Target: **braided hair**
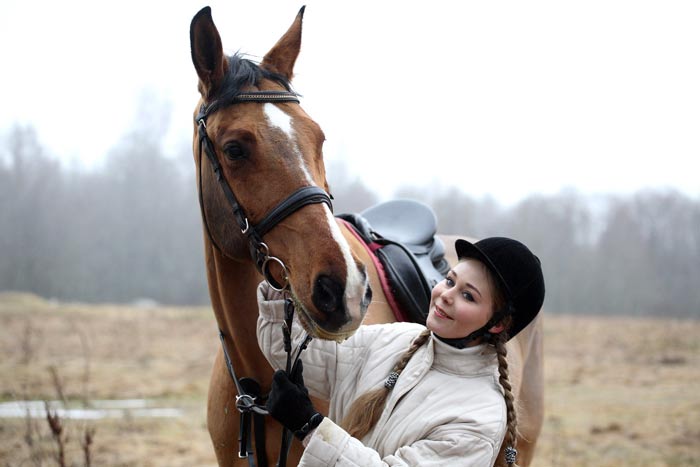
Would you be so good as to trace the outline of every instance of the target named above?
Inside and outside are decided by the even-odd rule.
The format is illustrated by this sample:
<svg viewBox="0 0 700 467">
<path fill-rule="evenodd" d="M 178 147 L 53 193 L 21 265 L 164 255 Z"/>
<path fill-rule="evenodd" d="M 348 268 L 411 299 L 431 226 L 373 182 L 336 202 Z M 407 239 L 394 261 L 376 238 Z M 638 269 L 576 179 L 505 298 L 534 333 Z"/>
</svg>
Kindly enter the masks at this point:
<svg viewBox="0 0 700 467">
<path fill-rule="evenodd" d="M 512 391 L 512 386 L 509 380 L 506 343 L 508 339 L 507 330 L 497 334 L 491 335 L 489 344 L 494 346 L 496 351 L 498 362 L 499 382 L 503 390 L 506 405 L 507 423 L 506 432 L 504 441 L 505 447 L 496 464 L 499 466 L 518 467 L 515 462 L 517 439 L 517 415 L 515 401 Z"/>
<path fill-rule="evenodd" d="M 348 414 L 341 423 L 341 426 L 353 437 L 360 439 L 366 435 L 374 426 L 380 417 L 392 388 L 396 380 L 408 363 L 411 358 L 418 349 L 427 342 L 431 334 L 430 330 L 426 328 L 423 332 L 414 339 L 408 349 L 397 362 L 384 385 L 376 389 L 367 392 L 355 400 L 348 412 Z"/>
<path fill-rule="evenodd" d="M 498 322 L 488 324 L 489 328 L 492 324 L 501 324 L 504 330 L 496 334 L 487 333 L 484 338 L 486 344 L 494 347 L 497 355 L 499 376 L 499 382 L 503 390 L 507 417 L 506 432 L 504 440 L 505 449 L 502 448 L 495 465 L 497 466 L 518 467 L 516 463 L 517 452 L 516 448 L 517 442 L 517 417 L 516 406 L 509 377 L 506 344 L 510 338 L 508 330 L 511 329 L 513 320 L 512 315 L 512 304 L 506 300 L 506 293 L 501 284 L 495 280 L 493 274 L 485 267 L 483 268 L 492 291 L 495 311 L 494 316 L 501 315 Z M 505 309 L 509 311 L 504 313 Z"/>
</svg>

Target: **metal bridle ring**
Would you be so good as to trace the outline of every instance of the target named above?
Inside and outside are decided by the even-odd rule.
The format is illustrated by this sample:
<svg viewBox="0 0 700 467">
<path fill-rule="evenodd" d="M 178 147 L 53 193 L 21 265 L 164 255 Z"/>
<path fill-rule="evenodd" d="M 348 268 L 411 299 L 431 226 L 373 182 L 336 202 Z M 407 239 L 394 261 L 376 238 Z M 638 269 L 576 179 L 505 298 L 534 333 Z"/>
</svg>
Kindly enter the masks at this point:
<svg viewBox="0 0 700 467">
<path fill-rule="evenodd" d="M 260 242 L 257 247 L 256 250 L 258 254 L 259 255 L 265 258 L 269 258 L 269 248 L 266 243 L 262 242 Z"/>
<path fill-rule="evenodd" d="M 250 411 L 255 404 L 255 398 L 247 394 L 236 395 L 236 399 L 235 403 L 236 407 L 240 413 L 245 413 Z"/>
<path fill-rule="evenodd" d="M 267 256 L 264 261 L 261 267 L 261 271 L 265 279 L 270 286 L 272 288 L 276 291 L 281 292 L 288 288 L 289 284 L 287 269 L 283 261 L 276 257 L 272 256 Z M 278 282 L 275 279 L 269 270 L 269 265 L 270 261 L 277 263 L 282 269 L 283 273 L 284 284 L 282 285 Z"/>
</svg>

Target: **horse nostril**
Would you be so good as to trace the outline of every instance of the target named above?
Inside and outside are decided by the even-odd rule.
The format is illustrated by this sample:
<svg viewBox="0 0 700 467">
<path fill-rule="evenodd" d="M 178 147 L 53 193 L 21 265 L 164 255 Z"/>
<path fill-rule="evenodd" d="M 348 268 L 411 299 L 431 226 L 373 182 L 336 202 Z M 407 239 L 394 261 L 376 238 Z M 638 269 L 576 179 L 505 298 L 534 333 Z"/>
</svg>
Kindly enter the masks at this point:
<svg viewBox="0 0 700 467">
<path fill-rule="evenodd" d="M 317 278 L 312 295 L 312 300 L 317 309 L 322 312 L 327 323 L 333 326 L 339 327 L 346 323 L 348 319 L 345 315 L 343 300 L 344 292 L 344 286 L 336 280 L 326 275 L 322 275 Z"/>
</svg>

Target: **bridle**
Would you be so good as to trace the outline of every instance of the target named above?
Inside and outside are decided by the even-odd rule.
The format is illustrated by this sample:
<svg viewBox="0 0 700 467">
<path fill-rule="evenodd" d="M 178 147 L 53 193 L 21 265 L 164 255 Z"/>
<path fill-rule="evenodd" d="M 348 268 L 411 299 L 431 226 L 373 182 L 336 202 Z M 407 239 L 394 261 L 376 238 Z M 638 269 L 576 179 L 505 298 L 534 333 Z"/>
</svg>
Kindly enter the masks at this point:
<svg viewBox="0 0 700 467">
<path fill-rule="evenodd" d="M 258 270 L 272 288 L 285 294 L 284 348 L 287 354 L 286 372 L 293 375 L 301 353 L 311 339 L 308 334 L 296 352 L 296 357 L 292 360 L 291 340 L 290 333 L 293 319 L 294 305 L 289 296 L 289 283 L 286 266 L 282 260 L 270 254 L 269 247 L 263 241 L 263 236 L 287 217 L 299 209 L 310 204 L 326 203 L 332 211 L 331 197 L 322 189 L 316 186 L 305 186 L 295 191 L 267 213 L 261 221 L 252 225 L 225 177 L 211 140 L 208 136 L 206 123 L 207 117 L 223 107 L 243 102 L 269 103 L 282 102 L 300 103 L 297 94 L 289 91 L 250 91 L 240 93 L 227 100 L 215 100 L 208 104 L 203 103 L 195 119 L 198 128 L 199 146 L 198 162 L 199 168 L 198 181 L 199 201 L 202 218 L 207 234 L 212 244 L 219 252 L 226 255 L 213 237 L 206 218 L 202 188 L 202 151 L 206 154 L 217 180 L 229 203 L 233 215 L 242 234 L 247 238 L 252 259 Z M 236 406 L 240 414 L 239 447 L 238 458 L 247 458 L 250 467 L 254 467 L 251 430 L 255 419 L 255 437 L 258 463 L 260 467 L 267 467 L 264 432 L 264 416 L 269 414 L 264 404 L 258 404 L 255 400 L 261 397 L 259 384 L 251 378 L 238 378 L 227 350 L 224 331 L 220 330 L 220 338 L 227 368 L 236 388 Z M 286 466 L 286 460 L 291 441 L 291 432 L 285 428 L 282 434 L 282 444 L 277 467 Z M 270 271 L 270 264 L 277 264 L 282 270 L 282 283 L 278 282 Z"/>
<path fill-rule="evenodd" d="M 199 144 L 199 172 L 198 183 L 200 208 L 204 225 L 210 240 L 217 250 L 225 254 L 214 239 L 206 218 L 202 190 L 202 168 L 201 163 L 202 151 L 206 154 L 221 188 L 229 203 L 234 217 L 241 231 L 247 238 L 252 258 L 257 268 L 273 288 L 278 291 L 284 290 L 288 285 L 287 270 L 282 260 L 270 254 L 268 246 L 263 242 L 263 236 L 284 219 L 299 209 L 309 204 L 326 203 L 332 211 L 332 200 L 326 191 L 316 186 L 305 186 L 292 193 L 275 207 L 256 225 L 252 225 L 223 174 L 223 169 L 216 155 L 213 144 L 207 133 L 206 119 L 214 112 L 225 106 L 243 102 L 271 103 L 278 102 L 299 102 L 297 94 L 287 91 L 249 91 L 237 95 L 224 102 L 215 100 L 209 104 L 203 103 L 195 119 L 198 128 Z M 270 263 L 276 263 L 282 268 L 284 284 L 280 284 L 269 271 Z"/>
</svg>

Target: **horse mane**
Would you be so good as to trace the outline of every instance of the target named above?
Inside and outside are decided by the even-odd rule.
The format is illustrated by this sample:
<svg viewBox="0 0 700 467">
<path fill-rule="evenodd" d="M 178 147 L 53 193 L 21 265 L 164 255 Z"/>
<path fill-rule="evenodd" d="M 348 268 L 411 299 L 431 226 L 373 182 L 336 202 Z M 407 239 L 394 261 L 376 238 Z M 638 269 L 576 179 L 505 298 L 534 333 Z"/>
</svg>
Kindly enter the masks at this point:
<svg viewBox="0 0 700 467">
<path fill-rule="evenodd" d="M 212 99 L 221 105 L 225 105 L 232 102 L 241 93 L 243 89 L 249 86 L 257 86 L 264 78 L 276 82 L 282 86 L 288 91 L 292 92 L 291 83 L 283 76 L 260 67 L 256 62 L 246 58 L 240 53 L 236 53 L 227 57 L 228 65 L 228 69 L 225 74 L 221 85 Z"/>
</svg>

